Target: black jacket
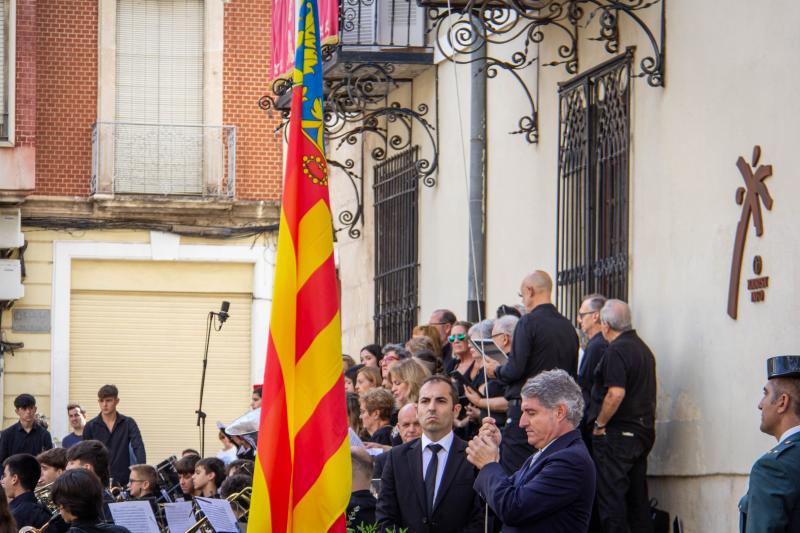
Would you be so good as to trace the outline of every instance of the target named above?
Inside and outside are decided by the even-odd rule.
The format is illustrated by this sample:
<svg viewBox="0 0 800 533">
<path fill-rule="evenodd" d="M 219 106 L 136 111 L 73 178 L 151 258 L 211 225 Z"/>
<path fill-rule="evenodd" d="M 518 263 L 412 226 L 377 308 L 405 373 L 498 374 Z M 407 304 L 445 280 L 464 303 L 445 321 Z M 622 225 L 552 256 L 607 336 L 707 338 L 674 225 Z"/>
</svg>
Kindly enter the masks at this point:
<svg viewBox="0 0 800 533">
<path fill-rule="evenodd" d="M 526 380 L 544 371 L 560 368 L 568 372 L 574 378 L 577 374 L 577 366 L 579 343 L 575 327 L 569 320 L 560 314 L 553 304 L 541 304 L 520 319 L 516 326 L 513 334 L 512 349 L 507 362 L 496 370 L 496 377 L 507 386 L 506 399 L 520 399 L 520 391 Z"/>
<path fill-rule="evenodd" d="M 83 440 L 98 440 L 105 444 L 109 451 L 109 464 L 110 476 L 115 482 L 125 486 L 128 482 L 130 473 L 128 468 L 132 464 L 146 464 L 146 453 L 141 434 L 134 419 L 118 413 L 111 433 L 100 415 L 87 422 L 83 432 Z M 135 463 L 131 462 L 133 456 Z"/>
<path fill-rule="evenodd" d="M 53 448 L 52 439 L 50 433 L 35 421 L 29 433 L 24 430 L 19 421 L 0 432 L 0 465 L 7 458 L 14 454 L 23 453 L 31 454 L 35 456 L 42 452 Z"/>
<path fill-rule="evenodd" d="M 40 504 L 37 500 L 33 492 L 26 492 L 10 501 L 9 505 L 10 510 L 19 528 L 26 526 L 32 526 L 39 528 L 43 525 L 50 519 L 51 515 L 47 508 Z"/>
<path fill-rule="evenodd" d="M 454 436 L 438 491 L 432 517 L 428 519 L 422 468 L 422 453 L 421 440 L 417 439 L 389 450 L 381 481 L 381 490 L 376 513 L 380 531 L 407 528 L 409 533 L 442 533 L 483 532 L 483 505 L 472 487 L 477 474 L 476 468 L 467 462 L 465 451 L 468 443 Z"/>
<path fill-rule="evenodd" d="M 365 527 L 374 525 L 376 521 L 375 517 L 376 499 L 369 490 L 360 490 L 352 493 L 347 509 L 348 527 L 358 531 L 358 527 L 362 525 Z M 352 521 L 349 519 L 352 515 Z"/>
</svg>

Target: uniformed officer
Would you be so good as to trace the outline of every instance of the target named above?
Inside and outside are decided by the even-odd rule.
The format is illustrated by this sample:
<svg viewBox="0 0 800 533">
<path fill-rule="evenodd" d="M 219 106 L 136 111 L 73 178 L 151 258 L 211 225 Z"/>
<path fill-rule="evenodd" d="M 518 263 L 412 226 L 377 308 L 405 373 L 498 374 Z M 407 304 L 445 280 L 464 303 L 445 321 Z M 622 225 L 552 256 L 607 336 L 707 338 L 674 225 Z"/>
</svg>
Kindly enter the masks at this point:
<svg viewBox="0 0 800 533">
<path fill-rule="evenodd" d="M 758 406 L 762 414 L 760 430 L 778 439 L 778 445 L 757 460 L 751 471 L 748 492 L 739 502 L 740 516 L 740 532 L 745 533 L 782 532 L 800 532 L 800 356 L 787 356 L 770 357 L 767 362 L 768 381 L 763 390 L 764 394 Z"/>
</svg>

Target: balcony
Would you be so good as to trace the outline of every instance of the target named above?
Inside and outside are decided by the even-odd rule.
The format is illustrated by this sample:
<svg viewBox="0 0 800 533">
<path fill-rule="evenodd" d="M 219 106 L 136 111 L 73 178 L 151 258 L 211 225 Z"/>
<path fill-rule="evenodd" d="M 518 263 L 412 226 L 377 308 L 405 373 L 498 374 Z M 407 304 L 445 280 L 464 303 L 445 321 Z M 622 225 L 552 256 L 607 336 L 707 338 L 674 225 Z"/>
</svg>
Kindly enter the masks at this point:
<svg viewBox="0 0 800 533">
<path fill-rule="evenodd" d="M 99 122 L 93 125 L 92 138 L 92 165 L 91 188 L 92 196 L 127 195 L 147 195 L 232 198 L 235 192 L 236 127 L 230 126 L 216 126 L 173 124 L 159 124 L 116 122 Z"/>
</svg>

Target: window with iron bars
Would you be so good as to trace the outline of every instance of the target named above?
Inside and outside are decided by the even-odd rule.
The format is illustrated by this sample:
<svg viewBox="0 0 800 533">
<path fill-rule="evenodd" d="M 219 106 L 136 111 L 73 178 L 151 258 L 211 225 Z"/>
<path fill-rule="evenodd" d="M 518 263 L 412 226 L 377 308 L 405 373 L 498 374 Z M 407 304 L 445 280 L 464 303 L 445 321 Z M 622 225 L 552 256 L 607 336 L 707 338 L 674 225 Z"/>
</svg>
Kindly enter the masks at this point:
<svg viewBox="0 0 800 533">
<path fill-rule="evenodd" d="M 559 165 L 558 180 L 556 301 L 560 311 L 574 322 L 583 296 L 592 293 L 601 293 L 607 297 L 628 300 L 628 284 L 630 105 L 630 90 L 632 50 L 597 67 L 563 84 L 559 91 Z"/>
<path fill-rule="evenodd" d="M 376 342 L 382 345 L 391 342 L 403 342 L 409 338 L 417 320 L 418 230 L 418 146 L 413 146 L 374 166 L 375 259 L 375 306 L 374 325 Z"/>
</svg>

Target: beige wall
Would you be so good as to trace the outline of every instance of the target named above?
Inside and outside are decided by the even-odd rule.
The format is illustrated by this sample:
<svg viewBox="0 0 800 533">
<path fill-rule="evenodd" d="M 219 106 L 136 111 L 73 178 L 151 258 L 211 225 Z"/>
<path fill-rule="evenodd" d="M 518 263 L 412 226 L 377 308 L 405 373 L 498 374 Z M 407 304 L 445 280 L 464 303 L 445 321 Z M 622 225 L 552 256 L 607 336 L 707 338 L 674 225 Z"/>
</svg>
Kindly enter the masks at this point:
<svg viewBox="0 0 800 533">
<path fill-rule="evenodd" d="M 204 284 L 185 279 L 194 271 L 186 266 L 187 261 L 204 265 L 224 263 L 250 264 L 225 271 L 243 273 L 248 279 L 229 281 L 226 285 L 240 292 L 244 286 L 252 295 L 253 315 L 250 339 L 253 356 L 247 379 L 252 382 L 261 382 L 266 354 L 266 327 L 271 299 L 272 269 L 274 265 L 274 242 L 273 237 L 219 240 L 172 236 L 148 231 L 106 231 L 96 230 L 65 232 L 45 230 L 38 228 L 23 228 L 28 245 L 24 255 L 26 268 L 25 297 L 15 302 L 15 309 L 51 309 L 51 331 L 44 333 L 26 333 L 12 330 L 12 310 L 3 311 L 2 323 L 6 341 L 24 342 L 24 348 L 4 357 L 5 370 L 2 378 L 3 428 L 15 420 L 13 398 L 24 391 L 37 396 L 39 411 L 51 420 L 51 431 L 62 437 L 67 423 L 59 408 L 53 417 L 53 403 L 66 406 L 66 396 L 52 403 L 54 390 L 63 395 L 63 369 L 69 365 L 68 345 L 60 347 L 66 331 L 68 340 L 69 322 L 55 307 L 54 295 L 63 295 L 62 274 L 70 283 L 70 267 L 59 267 L 61 273 L 54 271 L 56 243 L 83 245 L 90 251 L 85 257 L 103 259 L 102 251 L 110 248 L 128 250 L 127 246 L 146 246 L 147 256 L 138 260 L 160 261 L 158 269 L 144 268 L 148 273 L 158 272 L 165 292 L 177 291 L 189 287 L 213 289 Z M 187 409 L 196 401 L 193 395 L 186 395 Z M 138 259 L 133 255 L 117 259 Z"/>
<path fill-rule="evenodd" d="M 651 88 L 644 79 L 634 80 L 632 90 L 630 212 L 630 297 L 636 328 L 657 355 L 659 388 L 658 437 L 650 462 L 654 493 L 666 509 L 683 517 L 687 531 L 733 531 L 736 525 L 736 502 L 745 489 L 750 464 L 775 442 L 758 431 L 759 414 L 756 406 L 765 377 L 765 359 L 772 354 L 797 353 L 796 319 L 800 311 L 796 295 L 800 286 L 800 242 L 794 234 L 800 222 L 800 188 L 796 125 L 800 118 L 800 100 L 796 99 L 794 66 L 800 37 L 795 28 L 800 8 L 788 0 L 773 2 L 768 9 L 755 9 L 747 0 L 695 2 L 676 0 L 667 4 L 666 88 Z M 527 108 L 517 85 L 501 73 L 488 84 L 487 310 L 503 303 L 516 303 L 519 280 L 531 268 L 555 269 L 558 83 L 571 78 L 562 67 L 532 67 L 525 75 L 538 95 L 540 142 L 534 146 L 508 133 Z M 468 69 L 443 63 L 414 80 L 414 98 L 434 103 L 438 86 L 437 124 L 440 147 L 436 188 L 420 190 L 420 316 L 424 321 L 434 307 L 449 306 L 461 316 L 465 313 L 467 279 L 467 194 L 464 164 L 468 140 L 470 87 Z M 757 239 L 751 227 L 744 257 L 739 319 L 734 322 L 725 312 L 734 233 L 742 209 L 733 200 L 742 180 L 735 164 L 740 155 L 748 159 L 755 144 L 762 145 L 762 164 L 773 164 L 774 174 L 766 183 L 776 203 L 771 211 L 764 211 L 765 234 Z M 770 285 L 764 303 L 751 304 L 745 287 L 755 253 L 762 254 Z M 580 71 L 610 58 L 598 43 L 587 40 L 597 23 L 580 31 Z M 621 48 L 636 44 L 635 72 L 650 49 L 639 29 L 623 19 Z M 548 28 L 540 50 L 543 63 L 555 59 L 560 35 Z M 644 15 L 658 33 L 658 8 Z M 346 304 L 342 312 L 346 323 L 354 309 Z M 458 70 L 458 92 L 452 73 Z M 371 239 L 369 224 L 363 235 Z"/>
</svg>

